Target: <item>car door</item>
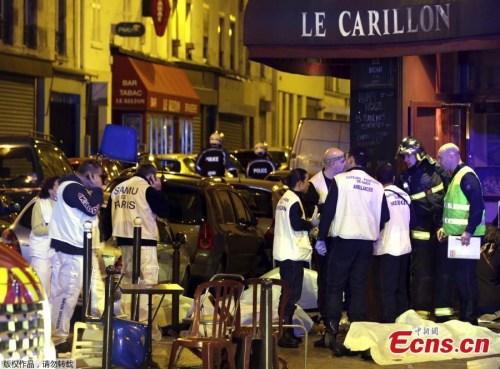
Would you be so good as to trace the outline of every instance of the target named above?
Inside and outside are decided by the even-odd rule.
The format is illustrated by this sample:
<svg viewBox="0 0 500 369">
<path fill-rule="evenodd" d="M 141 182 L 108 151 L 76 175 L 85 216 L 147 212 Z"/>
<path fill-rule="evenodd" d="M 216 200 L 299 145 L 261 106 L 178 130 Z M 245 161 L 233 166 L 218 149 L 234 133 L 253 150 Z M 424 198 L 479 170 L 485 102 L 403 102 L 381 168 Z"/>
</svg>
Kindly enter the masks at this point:
<svg viewBox="0 0 500 369">
<path fill-rule="evenodd" d="M 220 220 L 219 225 L 223 242 L 226 258 L 226 272 L 231 273 L 248 274 L 253 269 L 253 265 L 261 243 L 261 238 L 259 238 L 257 231 L 253 222 L 253 218 L 248 208 L 240 197 L 233 190 L 217 190 L 219 217 Z"/>
</svg>

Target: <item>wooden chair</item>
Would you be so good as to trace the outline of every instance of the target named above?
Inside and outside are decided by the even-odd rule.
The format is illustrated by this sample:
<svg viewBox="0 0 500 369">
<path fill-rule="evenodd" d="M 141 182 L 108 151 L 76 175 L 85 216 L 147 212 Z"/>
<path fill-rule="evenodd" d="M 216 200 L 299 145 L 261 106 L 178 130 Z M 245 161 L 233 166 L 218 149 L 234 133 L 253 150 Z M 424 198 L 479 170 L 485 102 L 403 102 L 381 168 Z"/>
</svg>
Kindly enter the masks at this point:
<svg viewBox="0 0 500 369">
<path fill-rule="evenodd" d="M 186 348 L 203 360 L 203 369 L 213 369 L 214 365 L 215 353 L 225 349 L 227 352 L 228 363 L 230 369 L 235 369 L 235 353 L 236 345 L 232 343 L 231 334 L 235 325 L 240 298 L 244 287 L 241 282 L 227 279 L 218 279 L 211 281 L 205 282 L 197 286 L 194 297 L 195 310 L 191 327 L 187 337 L 177 339 L 173 342 L 171 352 L 169 363 L 169 369 L 173 369 L 178 359 L 179 349 Z M 210 332 L 200 332 L 200 321 L 206 321 L 211 314 Z M 209 300 L 213 308 L 213 312 L 209 313 L 204 307 L 202 301 Z M 203 297 L 210 294 L 207 300 Z"/>
<path fill-rule="evenodd" d="M 241 349 L 239 357 L 242 362 L 241 369 L 246 369 L 250 368 L 250 357 L 252 349 L 252 342 L 263 338 L 263 330 L 260 323 L 260 313 L 261 309 L 260 298 L 261 289 L 264 279 L 260 278 L 252 278 L 244 281 L 246 287 L 252 287 L 252 299 L 251 324 L 247 325 L 241 325 L 241 310 L 238 310 L 238 318 L 236 323 L 236 327 L 233 333 L 233 339 L 237 339 L 241 340 Z M 284 311 L 286 303 L 288 299 L 289 291 L 287 283 L 279 279 L 270 279 L 273 286 L 280 286 L 282 295 L 278 307 L 278 321 L 274 320 L 272 332 L 273 338 L 273 369 L 279 369 L 279 361 L 277 347 L 277 343 L 282 334 L 283 330 Z"/>
</svg>

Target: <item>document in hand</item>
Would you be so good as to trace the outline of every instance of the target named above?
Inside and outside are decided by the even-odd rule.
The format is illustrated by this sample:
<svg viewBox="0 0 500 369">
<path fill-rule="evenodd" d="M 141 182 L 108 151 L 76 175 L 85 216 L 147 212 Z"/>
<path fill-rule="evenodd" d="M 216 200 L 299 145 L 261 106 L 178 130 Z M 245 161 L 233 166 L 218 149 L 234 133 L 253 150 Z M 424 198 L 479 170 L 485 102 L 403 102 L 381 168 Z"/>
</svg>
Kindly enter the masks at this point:
<svg viewBox="0 0 500 369">
<path fill-rule="evenodd" d="M 480 237 L 471 237 L 469 245 L 467 246 L 462 245 L 460 236 L 448 236 L 448 258 L 455 259 L 480 259 Z"/>
</svg>

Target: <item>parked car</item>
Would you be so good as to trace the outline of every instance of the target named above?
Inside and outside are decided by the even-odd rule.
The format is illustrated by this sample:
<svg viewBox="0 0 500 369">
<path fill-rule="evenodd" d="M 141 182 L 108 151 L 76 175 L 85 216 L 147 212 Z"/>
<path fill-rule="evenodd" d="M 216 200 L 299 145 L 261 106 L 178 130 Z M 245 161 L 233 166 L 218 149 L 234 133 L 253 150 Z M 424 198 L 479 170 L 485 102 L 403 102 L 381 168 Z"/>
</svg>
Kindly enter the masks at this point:
<svg viewBox="0 0 500 369">
<path fill-rule="evenodd" d="M 191 261 L 191 273 L 194 283 L 210 279 L 215 273 L 237 273 L 247 276 L 256 274 L 256 267 L 259 263 L 258 256 L 261 252 L 264 245 L 263 237 L 257 228 L 257 219 L 253 216 L 249 207 L 235 189 L 221 178 L 205 178 L 198 175 L 187 175 L 159 172 L 158 176 L 163 179 L 163 191 L 168 198 L 171 205 L 171 213 L 168 218 L 174 232 L 180 232 L 186 235 L 188 251 Z M 131 176 L 129 175 L 115 178 L 108 188 L 109 191 L 122 181 Z"/>
<path fill-rule="evenodd" d="M 196 154 L 183 154 L 179 153 L 161 154 L 140 153 L 138 156 L 138 163 L 150 162 L 154 164 L 157 169 L 174 173 L 191 174 L 196 174 L 195 168 L 197 156 Z M 239 176 L 245 176 L 245 169 L 234 155 L 230 154 L 230 156 L 236 166 Z M 235 177 L 234 175 L 227 171 L 226 170 L 225 177 L 231 178 Z"/>
<path fill-rule="evenodd" d="M 21 211 L 13 223 L 6 229 L 2 233 L 0 240 L 0 246 L 4 246 L 14 250 L 21 254 L 30 263 L 29 242 L 29 235 L 31 231 L 31 217 L 36 198 L 32 198 L 28 203 Z M 167 220 L 162 219 L 158 219 L 159 240 L 157 248 L 157 252 L 159 261 L 159 282 L 172 281 L 172 268 L 174 233 Z M 112 239 L 106 241 L 104 247 L 97 254 L 98 258 L 103 260 L 105 266 L 114 265 L 116 261 L 120 256 L 120 248 L 116 246 Z M 186 245 L 182 244 L 180 250 L 180 280 L 182 285 L 187 287 L 190 279 L 190 260 Z"/>
<path fill-rule="evenodd" d="M 234 187 L 245 201 L 258 221 L 258 227 L 264 235 L 268 231 L 274 217 L 276 204 L 286 190 L 287 187 L 279 183 L 263 180 L 246 178 L 228 178 L 224 180 Z"/>
<path fill-rule="evenodd" d="M 177 173 L 190 174 L 195 174 L 196 155 L 190 154 L 159 154 L 155 156 L 155 160 L 158 169 L 162 170 L 167 169 L 171 172 Z"/>
<path fill-rule="evenodd" d="M 279 182 L 283 183 L 284 178 L 290 174 L 290 170 L 277 170 L 270 173 L 266 176 L 265 180 L 275 182 Z"/>
<path fill-rule="evenodd" d="M 19 204 L 21 208 L 32 198 L 39 192 L 42 180 L 47 177 L 54 176 L 65 176 L 73 173 L 73 170 L 64 153 L 51 141 L 45 136 L 0 136 L 0 194 L 8 194 L 13 201 Z"/>
<path fill-rule="evenodd" d="M 276 206 L 279 200 L 288 187 L 280 183 L 263 180 L 244 178 L 234 179 L 226 179 L 227 182 L 231 184 L 245 201 L 256 218 L 258 222 L 257 227 L 264 239 L 265 248 L 264 249 L 264 254 L 260 255 L 260 262 L 258 270 L 263 273 L 272 268 L 272 251 L 274 235 L 274 219 Z"/>
<path fill-rule="evenodd" d="M 291 148 L 287 147 L 270 147 L 267 152 L 271 159 L 275 165 L 276 170 L 285 170 L 289 169 L 289 160 L 290 156 Z M 238 160 L 242 167 L 246 169 L 249 162 L 255 158 L 255 154 L 253 149 L 239 149 L 231 152 L 231 154 Z"/>
<path fill-rule="evenodd" d="M 104 172 L 105 177 L 103 182 L 103 186 L 107 186 L 111 180 L 118 176 L 126 167 L 123 162 L 117 160 L 106 158 L 101 158 L 100 160 L 102 164 Z M 68 160 L 75 172 L 80 165 L 86 158 L 69 158 Z M 94 159 L 96 157 L 89 157 Z"/>
</svg>

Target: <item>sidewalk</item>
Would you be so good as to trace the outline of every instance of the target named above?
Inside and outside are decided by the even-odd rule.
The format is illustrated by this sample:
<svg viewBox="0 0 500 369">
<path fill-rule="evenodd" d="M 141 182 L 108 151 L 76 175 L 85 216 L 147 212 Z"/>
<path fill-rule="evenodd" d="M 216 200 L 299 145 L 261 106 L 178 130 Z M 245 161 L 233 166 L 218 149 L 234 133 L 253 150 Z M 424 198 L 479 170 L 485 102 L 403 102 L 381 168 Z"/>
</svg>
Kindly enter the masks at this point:
<svg viewBox="0 0 500 369">
<path fill-rule="evenodd" d="M 319 338 L 316 334 L 310 333 L 308 341 L 308 348 L 307 369 L 323 369 L 335 367 L 341 369 L 364 369 L 385 368 L 372 361 L 366 361 L 358 357 L 333 357 L 329 349 L 315 348 L 312 343 Z M 468 369 L 467 362 L 482 359 L 478 357 L 465 360 L 452 360 L 384 366 L 389 369 Z M 289 369 L 300 369 L 304 368 L 304 343 L 297 349 L 288 349 L 278 348 L 279 356 L 287 362 Z M 165 338 L 160 342 L 155 342 L 153 348 L 154 359 L 161 369 L 167 368 L 170 353 L 172 338 Z M 192 368 L 201 367 L 201 361 L 195 356 L 184 350 L 179 365 Z M 486 369 L 498 369 L 498 367 L 478 367 L 476 362 L 470 364 L 469 368 Z M 500 355 L 494 356 L 500 360 Z"/>
</svg>

